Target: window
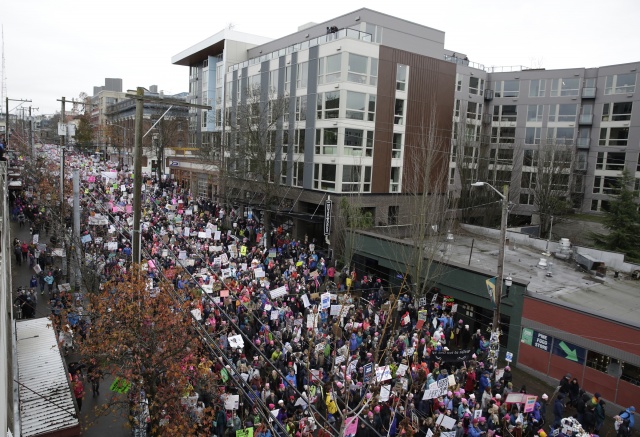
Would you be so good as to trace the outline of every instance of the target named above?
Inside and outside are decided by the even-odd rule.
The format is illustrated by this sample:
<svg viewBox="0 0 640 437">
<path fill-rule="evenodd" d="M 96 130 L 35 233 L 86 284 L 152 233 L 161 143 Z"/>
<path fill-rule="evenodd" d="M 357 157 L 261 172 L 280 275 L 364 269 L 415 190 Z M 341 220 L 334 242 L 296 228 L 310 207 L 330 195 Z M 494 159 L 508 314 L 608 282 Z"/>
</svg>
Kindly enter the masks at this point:
<svg viewBox="0 0 640 437">
<path fill-rule="evenodd" d="M 344 143 L 344 155 L 351 156 L 364 156 L 364 152 L 365 136 L 369 132 L 359 129 L 345 128 Z"/>
<path fill-rule="evenodd" d="M 362 170 L 361 166 L 351 165 L 342 165 L 342 184 L 341 188 L 342 192 L 359 192 L 360 188 L 360 184 L 362 176 Z"/>
<path fill-rule="evenodd" d="M 296 81 L 296 88 L 306 88 L 308 84 L 308 62 L 305 62 L 297 64 Z"/>
<path fill-rule="evenodd" d="M 338 134 L 338 128 L 326 128 L 322 129 L 316 129 L 315 154 L 324 155 L 333 155 L 337 154 Z"/>
<path fill-rule="evenodd" d="M 395 99 L 394 120 L 394 124 L 399 125 L 403 125 L 404 123 L 404 105 L 405 101 L 402 99 Z"/>
<path fill-rule="evenodd" d="M 317 163 L 319 164 L 314 164 L 314 189 L 317 189 L 329 191 L 335 191 L 336 171 L 336 164 L 321 164 Z"/>
<path fill-rule="evenodd" d="M 527 122 L 542 122 L 543 120 L 543 105 L 528 105 L 527 120 Z"/>
<path fill-rule="evenodd" d="M 632 107 L 632 102 L 621 102 L 619 103 L 607 103 L 603 105 L 603 110 L 602 121 L 628 121 L 631 119 Z"/>
<path fill-rule="evenodd" d="M 296 153 L 304 153 L 305 143 L 305 137 L 306 131 L 303 127 L 302 129 L 295 129 L 294 132 L 294 145 L 293 152 Z"/>
<path fill-rule="evenodd" d="M 392 150 L 392 158 L 401 158 L 402 152 L 403 138 L 403 134 L 401 133 L 394 133 L 393 135 Z"/>
<path fill-rule="evenodd" d="M 588 157 L 588 152 L 586 151 L 577 151 L 576 156 L 575 169 L 581 171 L 586 171 L 587 167 Z"/>
<path fill-rule="evenodd" d="M 370 61 L 370 71 L 369 84 L 374 86 L 377 85 L 378 67 L 378 59 L 376 58 L 371 58 Z"/>
<path fill-rule="evenodd" d="M 629 128 L 625 127 L 612 127 L 610 128 L 601 128 L 600 132 L 599 145 L 602 146 L 626 146 L 628 140 Z"/>
<path fill-rule="evenodd" d="M 516 127 L 492 127 L 491 142 L 495 144 L 498 143 L 515 143 L 515 133 Z"/>
<path fill-rule="evenodd" d="M 350 119 L 361 120 L 365 120 L 365 108 L 366 94 L 352 91 L 347 91 L 346 108 L 346 118 Z"/>
<path fill-rule="evenodd" d="M 340 91 L 330 91 L 332 92 L 318 93 L 317 110 L 317 119 L 333 119 L 339 117 Z"/>
<path fill-rule="evenodd" d="M 525 144 L 530 145 L 538 145 L 540 144 L 541 134 L 541 128 L 539 127 L 527 127 L 525 133 Z"/>
<path fill-rule="evenodd" d="M 494 90 L 495 97 L 519 97 L 519 80 L 506 80 L 504 81 L 497 81 L 495 91 Z"/>
<path fill-rule="evenodd" d="M 295 112 L 296 110 L 295 117 L 296 121 L 302 121 L 306 120 L 307 104 L 307 96 L 305 95 L 303 96 L 296 97 L 296 105 Z"/>
<path fill-rule="evenodd" d="M 589 350 L 587 351 L 586 364 L 589 367 L 604 373 L 607 373 L 618 378 L 620 370 L 620 361 L 614 358 Z"/>
<path fill-rule="evenodd" d="M 536 173 L 528 171 L 526 171 L 522 173 L 521 180 L 521 188 L 528 188 L 535 189 L 536 183 Z"/>
<path fill-rule="evenodd" d="M 580 77 L 575 77 L 573 78 L 567 78 L 551 79 L 551 97 L 566 96 L 579 96 Z"/>
<path fill-rule="evenodd" d="M 296 186 L 301 187 L 303 186 L 304 174 L 304 162 L 295 162 L 293 166 L 293 185 Z"/>
<path fill-rule="evenodd" d="M 551 127 L 547 129 L 547 143 L 554 144 L 573 144 L 575 129 L 572 127 Z"/>
<path fill-rule="evenodd" d="M 469 80 L 469 94 L 471 94 L 483 96 L 484 88 L 484 79 L 480 79 L 476 77 L 470 77 Z"/>
<path fill-rule="evenodd" d="M 618 178 L 614 177 L 606 176 L 595 176 L 594 180 L 593 191 L 594 194 L 616 194 L 618 190 L 619 184 Z"/>
<path fill-rule="evenodd" d="M 395 205 L 396 206 L 389 206 L 388 209 L 388 219 L 387 221 L 388 225 L 398 225 L 399 206 Z"/>
<path fill-rule="evenodd" d="M 389 192 L 398 192 L 400 191 L 400 187 L 401 169 L 400 167 L 391 167 L 390 184 Z"/>
<path fill-rule="evenodd" d="M 517 105 L 495 105 L 494 108 L 493 121 L 498 122 L 515 122 L 517 118 Z"/>
<path fill-rule="evenodd" d="M 368 110 L 368 121 L 375 121 L 376 101 L 376 96 L 374 95 L 369 95 Z"/>
<path fill-rule="evenodd" d="M 605 92 L 606 95 L 612 94 L 616 94 L 635 93 L 636 73 L 628 73 L 626 74 L 611 75 L 606 77 Z"/>
<path fill-rule="evenodd" d="M 340 81 L 341 75 L 341 59 L 342 53 L 337 54 L 333 55 L 322 58 L 319 59 L 319 70 L 318 68 L 319 75 L 318 80 L 318 84 L 329 83 Z"/>
<path fill-rule="evenodd" d="M 472 102 L 468 102 L 467 105 L 467 119 L 474 120 L 478 120 L 481 118 L 482 112 L 482 104 L 480 103 Z"/>
<path fill-rule="evenodd" d="M 538 165 L 538 151 L 533 149 L 526 149 L 524 150 L 523 159 L 523 166 L 533 167 L 537 167 Z"/>
<path fill-rule="evenodd" d="M 548 122 L 571 122 L 575 123 L 577 114 L 577 104 L 560 104 L 556 105 L 550 105 L 549 110 Z"/>
<path fill-rule="evenodd" d="M 279 70 L 275 69 L 277 70 L 273 70 L 269 71 L 269 92 L 274 94 L 278 94 L 279 84 Z"/>
<path fill-rule="evenodd" d="M 407 91 L 408 70 L 408 66 L 400 64 L 397 64 L 396 81 L 396 90 L 401 91 Z"/>
<path fill-rule="evenodd" d="M 292 67 L 290 66 L 286 66 L 285 69 L 285 74 L 284 87 L 286 93 L 290 90 L 291 81 Z"/>
<path fill-rule="evenodd" d="M 597 170 L 611 170 L 620 171 L 624 170 L 626 154 L 623 152 L 598 152 L 597 156 L 596 167 Z"/>
<path fill-rule="evenodd" d="M 461 101 L 458 99 L 455 100 L 454 113 L 454 117 L 459 117 L 460 113 L 460 111 Z"/>
<path fill-rule="evenodd" d="M 624 362 L 622 365 L 622 374 L 620 377 L 620 379 L 631 383 L 640 386 L 640 367 Z"/>
<path fill-rule="evenodd" d="M 348 71 L 347 80 L 351 82 L 366 84 L 367 82 L 367 77 L 368 57 L 350 53 L 348 55 Z"/>
<path fill-rule="evenodd" d="M 461 91 L 462 85 L 462 79 L 463 75 L 459 73 L 456 73 L 456 89 L 457 91 Z"/>
<path fill-rule="evenodd" d="M 536 80 L 531 80 L 530 83 L 529 93 L 529 97 L 543 97 L 545 96 L 546 86 L 546 80 L 544 79 L 540 79 Z"/>
</svg>

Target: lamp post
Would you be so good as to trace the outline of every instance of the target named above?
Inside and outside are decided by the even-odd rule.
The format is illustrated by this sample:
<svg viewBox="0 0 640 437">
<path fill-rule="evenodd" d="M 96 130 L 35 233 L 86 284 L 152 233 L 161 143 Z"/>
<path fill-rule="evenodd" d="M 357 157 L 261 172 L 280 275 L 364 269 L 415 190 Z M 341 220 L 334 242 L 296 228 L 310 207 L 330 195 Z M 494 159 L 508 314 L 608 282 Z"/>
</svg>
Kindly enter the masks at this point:
<svg viewBox="0 0 640 437">
<path fill-rule="evenodd" d="M 502 209 L 500 233 L 500 242 L 498 259 L 496 285 L 495 288 L 496 292 L 495 299 L 495 308 L 493 318 L 493 330 L 497 333 L 498 339 L 500 334 L 500 308 L 504 278 L 504 261 L 508 211 L 508 185 L 503 185 L 503 194 L 490 184 L 485 182 L 476 182 L 471 184 L 472 187 L 478 187 L 487 186 L 494 190 L 502 199 Z M 512 281 L 508 276 L 509 286 L 511 285 Z"/>
</svg>

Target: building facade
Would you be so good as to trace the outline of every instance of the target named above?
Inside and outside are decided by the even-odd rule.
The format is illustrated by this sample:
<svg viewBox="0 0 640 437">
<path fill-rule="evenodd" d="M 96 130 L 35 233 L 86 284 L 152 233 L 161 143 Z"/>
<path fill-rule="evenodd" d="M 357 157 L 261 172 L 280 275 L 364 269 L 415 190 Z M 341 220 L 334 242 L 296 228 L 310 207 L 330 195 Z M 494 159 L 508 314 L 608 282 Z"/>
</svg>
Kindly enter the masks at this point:
<svg viewBox="0 0 640 437">
<path fill-rule="evenodd" d="M 239 110 L 249 102 L 251 89 L 261 88 L 263 101 L 277 96 L 288 99 L 288 108 L 276 125 L 268 158 L 274 163 L 268 177 L 282 188 L 283 205 L 291 212 L 322 214 L 327 193 L 335 197 L 358 196 L 358 203 L 373 216 L 376 225 L 396 225 L 413 216 L 402 195 L 423 190 L 424 181 L 416 186 L 415 175 L 427 167 L 435 167 L 428 191 L 436 193 L 448 190 L 454 197 L 467 189 L 468 180 L 483 180 L 495 185 L 510 184 L 510 200 L 518 206 L 515 214 L 536 215 L 535 189 L 540 169 L 549 167 L 542 157 L 550 148 L 553 167 L 566 176 L 553 189 L 566 195 L 575 211 L 602 211 L 626 167 L 635 176 L 636 188 L 640 185 L 640 131 L 632 108 L 638 105 L 635 89 L 637 64 L 556 70 L 488 67 L 469 61 L 465 55 L 444 49 L 444 32 L 363 8 L 322 23 L 302 25 L 297 32 L 272 41 L 227 29 L 171 58 L 173 64 L 189 66 L 189 97 L 192 103 L 211 105 L 211 110 L 191 109 L 189 146 L 209 150 L 209 168 L 185 157 L 184 169 L 178 161 L 174 173 L 198 195 L 223 191 L 217 184 L 211 188 L 213 174 L 221 172 L 241 140 L 233 136 Z M 255 198 L 250 188 L 225 191 L 239 201 Z M 448 187 L 439 188 L 441 178 L 448 180 Z M 462 161 L 470 172 L 463 176 Z"/>
</svg>

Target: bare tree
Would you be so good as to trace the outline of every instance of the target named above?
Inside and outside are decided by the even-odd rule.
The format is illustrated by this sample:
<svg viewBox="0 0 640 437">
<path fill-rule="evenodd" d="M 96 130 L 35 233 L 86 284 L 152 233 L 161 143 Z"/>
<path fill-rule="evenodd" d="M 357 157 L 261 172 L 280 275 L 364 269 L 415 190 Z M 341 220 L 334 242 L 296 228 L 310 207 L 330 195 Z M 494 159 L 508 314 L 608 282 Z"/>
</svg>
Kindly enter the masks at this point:
<svg viewBox="0 0 640 437">
<path fill-rule="evenodd" d="M 169 112 L 162 116 L 166 109 L 160 107 L 160 110 L 151 116 L 151 123 L 149 127 L 154 123 L 158 121 L 154 128 L 149 147 L 151 156 L 156 160 L 156 176 L 159 180 L 164 173 L 166 157 L 166 152 L 168 148 L 180 147 L 186 144 L 187 126 L 187 122 L 186 118 Z"/>
<path fill-rule="evenodd" d="M 238 199 L 243 192 L 249 192 L 255 205 L 262 210 L 262 220 L 268 247 L 271 243 L 270 235 L 272 216 L 280 211 L 281 199 L 281 182 L 282 167 L 287 165 L 282 152 L 283 143 L 282 132 L 283 117 L 288 108 L 288 98 L 283 94 L 278 94 L 273 90 L 265 89 L 257 84 L 246 88 L 244 101 L 237 105 L 235 121 L 231 122 L 229 139 L 231 143 L 226 145 L 224 173 L 228 186 L 227 199 Z"/>
</svg>

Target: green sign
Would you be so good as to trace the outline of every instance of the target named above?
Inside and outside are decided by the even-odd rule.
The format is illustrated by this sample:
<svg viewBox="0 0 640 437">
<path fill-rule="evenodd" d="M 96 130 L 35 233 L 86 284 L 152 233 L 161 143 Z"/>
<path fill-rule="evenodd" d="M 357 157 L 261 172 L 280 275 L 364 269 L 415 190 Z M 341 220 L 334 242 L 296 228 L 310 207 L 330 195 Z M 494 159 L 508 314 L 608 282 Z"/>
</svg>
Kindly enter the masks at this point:
<svg viewBox="0 0 640 437">
<path fill-rule="evenodd" d="M 123 379 L 116 377 L 110 387 L 110 390 L 114 392 L 123 394 L 128 392 L 129 391 L 131 387 L 131 383 Z"/>
<path fill-rule="evenodd" d="M 532 329 L 528 328 L 523 328 L 522 332 L 521 341 L 521 342 L 526 344 L 530 346 L 532 345 L 533 331 Z"/>
<path fill-rule="evenodd" d="M 227 368 L 223 368 L 220 373 L 223 381 L 225 384 L 228 381 L 229 377 L 228 373 L 226 369 Z"/>
<path fill-rule="evenodd" d="M 236 437 L 253 437 L 254 431 L 253 427 L 252 427 L 241 430 L 237 430 L 236 433 Z"/>
</svg>

